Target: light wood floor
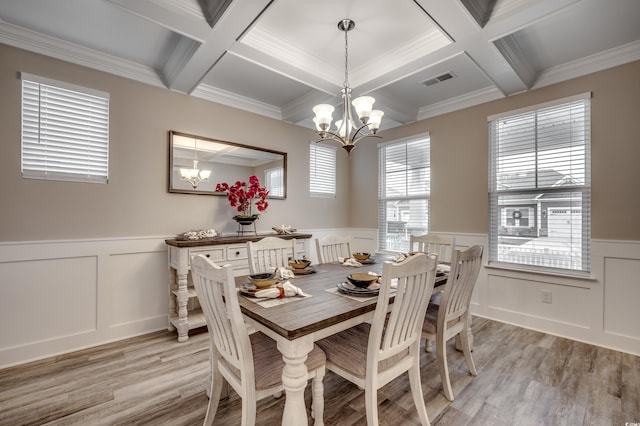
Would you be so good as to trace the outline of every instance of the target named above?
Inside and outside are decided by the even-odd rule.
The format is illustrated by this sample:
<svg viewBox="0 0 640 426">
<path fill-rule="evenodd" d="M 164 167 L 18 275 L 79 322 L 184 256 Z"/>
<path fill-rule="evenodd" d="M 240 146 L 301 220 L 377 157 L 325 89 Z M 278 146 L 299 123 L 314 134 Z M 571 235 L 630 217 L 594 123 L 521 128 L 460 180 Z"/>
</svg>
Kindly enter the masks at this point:
<svg viewBox="0 0 640 426">
<path fill-rule="evenodd" d="M 469 376 L 463 356 L 450 345 L 448 354 L 455 400 L 449 403 L 442 394 L 434 354 L 422 354 L 422 380 L 429 417 L 433 425 L 623 425 L 640 421 L 640 357 L 633 356 L 480 318 L 474 318 L 475 349 L 473 355 L 478 371 L 478 377 Z M 174 332 L 158 332 L 16 367 L 0 370 L 0 425 L 202 425 L 207 403 L 208 363 L 207 335 L 202 332 L 193 334 L 187 343 L 178 344 Z M 363 391 L 329 372 L 325 379 L 325 425 L 366 425 Z M 403 376 L 379 390 L 380 425 L 419 425 L 412 402 L 407 379 Z M 278 425 L 285 399 L 268 398 L 258 403 L 258 420 L 260 425 Z M 240 423 L 240 400 L 232 390 L 230 398 L 220 404 L 215 423 L 221 425 L 235 425 Z M 307 387 L 307 407 L 311 399 Z"/>
</svg>

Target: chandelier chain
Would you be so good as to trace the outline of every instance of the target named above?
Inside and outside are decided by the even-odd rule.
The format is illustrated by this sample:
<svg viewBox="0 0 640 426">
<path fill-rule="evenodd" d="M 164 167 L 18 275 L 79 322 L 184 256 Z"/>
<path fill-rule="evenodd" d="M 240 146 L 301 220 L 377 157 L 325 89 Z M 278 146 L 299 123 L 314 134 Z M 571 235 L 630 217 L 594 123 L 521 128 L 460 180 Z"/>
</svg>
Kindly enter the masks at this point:
<svg viewBox="0 0 640 426">
<path fill-rule="evenodd" d="M 349 87 L 348 74 L 348 31 L 349 31 L 348 27 L 344 29 L 345 43 L 345 79 L 344 83 L 343 83 L 345 87 Z"/>
</svg>

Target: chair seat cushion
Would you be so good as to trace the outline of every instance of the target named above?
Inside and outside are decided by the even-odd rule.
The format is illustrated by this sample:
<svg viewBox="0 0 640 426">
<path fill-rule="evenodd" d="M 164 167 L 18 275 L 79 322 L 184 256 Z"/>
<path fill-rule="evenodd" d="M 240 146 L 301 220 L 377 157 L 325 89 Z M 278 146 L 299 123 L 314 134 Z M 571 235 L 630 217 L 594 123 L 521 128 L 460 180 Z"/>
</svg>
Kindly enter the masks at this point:
<svg viewBox="0 0 640 426">
<path fill-rule="evenodd" d="M 443 295 L 444 291 L 437 291 L 432 294 L 432 295 L 429 302 L 430 305 L 434 305 L 439 306 L 441 303 L 441 299 Z"/>
<path fill-rule="evenodd" d="M 428 334 L 435 335 L 437 330 L 437 326 L 438 312 L 439 307 L 436 305 L 431 305 L 431 303 L 428 307 L 424 322 L 423 323 L 422 332 Z"/>
<path fill-rule="evenodd" d="M 253 351 L 256 388 L 260 390 L 280 385 L 282 376 L 282 370 L 284 366 L 282 355 L 277 348 L 277 342 L 259 331 L 249 336 Z M 324 353 L 316 344 L 309 354 L 305 363 L 309 371 L 319 368 L 326 363 L 326 358 Z"/>
<path fill-rule="evenodd" d="M 317 344 L 326 354 L 327 362 L 334 364 L 349 372 L 355 376 L 364 379 L 366 372 L 366 362 L 368 341 L 370 329 L 370 323 L 363 323 L 318 341 Z M 379 373 L 393 366 L 408 354 L 408 350 L 388 359 L 380 361 L 379 366 Z"/>
</svg>

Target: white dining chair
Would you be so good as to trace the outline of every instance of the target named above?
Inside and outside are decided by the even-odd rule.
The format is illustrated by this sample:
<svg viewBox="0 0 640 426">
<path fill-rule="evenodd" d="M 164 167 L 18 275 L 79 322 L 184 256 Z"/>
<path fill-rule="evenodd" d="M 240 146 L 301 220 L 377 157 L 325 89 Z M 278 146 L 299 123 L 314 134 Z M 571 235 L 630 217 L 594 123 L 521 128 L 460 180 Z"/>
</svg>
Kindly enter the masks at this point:
<svg viewBox="0 0 640 426">
<path fill-rule="evenodd" d="M 329 235 L 324 237 L 315 239 L 316 251 L 320 265 L 324 263 L 338 262 L 340 258 L 347 258 L 352 256 L 351 245 L 351 239 L 349 236 Z"/>
<path fill-rule="evenodd" d="M 249 262 L 249 268 L 250 274 L 256 274 L 268 272 L 274 272 L 277 267 L 289 267 L 288 261 L 290 257 L 296 257 L 296 239 L 285 239 L 277 237 L 265 237 L 258 241 L 247 241 L 247 247 Z"/>
<path fill-rule="evenodd" d="M 473 290 L 477 280 L 481 266 L 483 250 L 483 246 L 475 245 L 463 251 L 454 250 L 451 261 L 451 267 L 448 279 L 442 294 L 439 305 L 430 305 L 425 318 L 422 330 L 422 334 L 425 339 L 436 341 L 437 361 L 445 397 L 452 402 L 454 397 L 449 376 L 446 347 L 447 341 L 458 335 L 467 365 L 471 374 L 475 376 L 477 372 L 471 353 L 470 334 L 470 304 Z"/>
<path fill-rule="evenodd" d="M 259 331 L 249 335 L 239 305 L 232 265 L 219 266 L 203 255 L 198 255 L 192 259 L 191 269 L 197 296 L 205 316 L 210 342 L 211 382 L 209 403 L 204 424 L 212 426 L 223 387 L 223 378 L 238 394 L 242 400 L 242 425 L 254 425 L 256 421 L 256 401 L 284 391 L 281 379 L 284 362 L 274 340 Z M 324 402 L 323 397 L 323 378 L 325 374 L 325 354 L 315 344 L 305 363 L 308 370 L 307 379 L 312 379 L 312 415 L 315 425 L 323 425 Z"/>
<path fill-rule="evenodd" d="M 455 248 L 455 237 L 451 237 L 439 235 L 426 234 L 422 235 L 409 235 L 409 252 L 423 252 L 429 254 L 436 254 L 440 262 L 446 263 L 450 262 L 452 253 Z"/>
<path fill-rule="evenodd" d="M 368 425 L 378 425 L 377 390 L 405 372 L 408 373 L 410 386 L 414 402 L 422 425 L 430 425 L 424 401 L 420 376 L 420 349 L 421 331 L 428 303 L 434 284 L 436 269 L 436 259 L 425 254 L 417 254 L 400 263 L 384 263 L 375 313 L 371 323 L 363 323 L 316 342 L 325 351 L 327 358 L 327 369 L 350 381 L 365 390 L 365 406 Z M 390 306 L 390 294 L 395 293 L 394 301 Z M 392 281 L 398 283 L 392 290 Z"/>
</svg>

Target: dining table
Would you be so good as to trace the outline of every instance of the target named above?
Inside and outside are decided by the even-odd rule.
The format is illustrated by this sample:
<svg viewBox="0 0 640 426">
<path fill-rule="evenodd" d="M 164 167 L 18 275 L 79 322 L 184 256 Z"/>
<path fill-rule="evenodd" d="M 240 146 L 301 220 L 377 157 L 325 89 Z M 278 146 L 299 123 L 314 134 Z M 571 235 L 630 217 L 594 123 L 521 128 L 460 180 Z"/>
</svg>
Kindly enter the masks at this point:
<svg viewBox="0 0 640 426">
<path fill-rule="evenodd" d="M 315 342 L 326 337 L 372 319 L 376 306 L 377 296 L 360 297 L 343 294 L 338 291 L 337 285 L 347 281 L 347 275 L 354 273 L 363 273 L 381 274 L 384 261 L 392 261 L 392 256 L 376 256 L 360 266 L 345 266 L 348 262 L 319 264 L 294 272 L 295 276 L 288 281 L 302 290 L 306 296 L 287 297 L 280 299 L 261 299 L 244 296 L 239 298 L 240 308 L 248 324 L 275 340 L 285 363 L 282 373 L 282 381 L 286 396 L 282 420 L 282 425 L 297 426 L 307 423 L 307 413 L 304 400 L 304 393 L 307 383 L 307 370 L 305 361 Z M 235 278 L 238 288 L 249 282 L 247 276 L 239 276 Z M 436 279 L 436 285 L 445 283 L 448 276 L 440 274 Z M 316 425 L 322 422 L 316 419 Z"/>
</svg>

